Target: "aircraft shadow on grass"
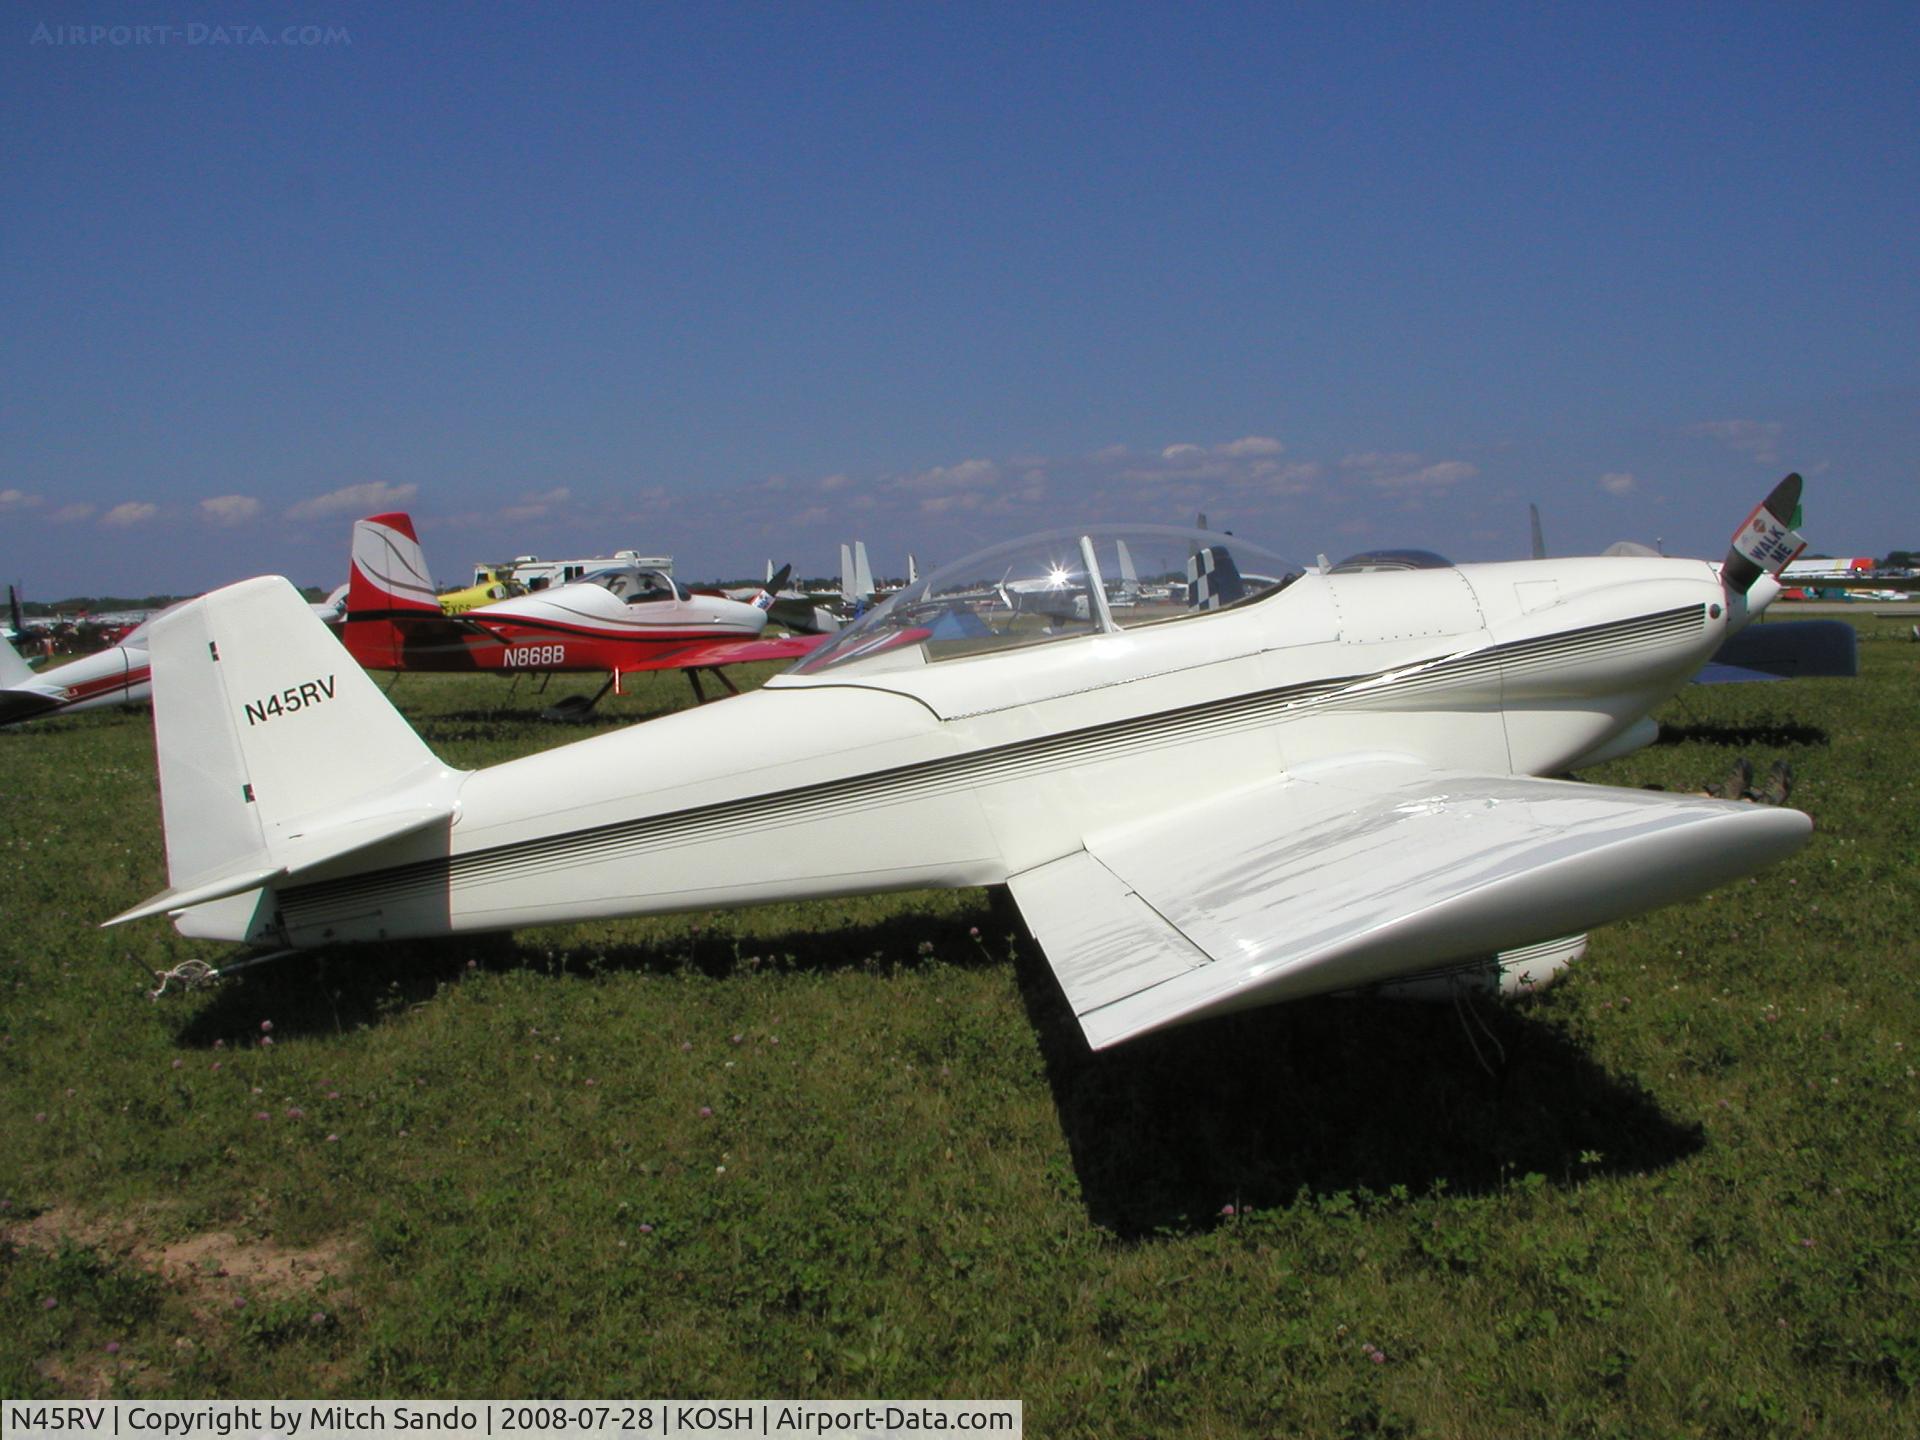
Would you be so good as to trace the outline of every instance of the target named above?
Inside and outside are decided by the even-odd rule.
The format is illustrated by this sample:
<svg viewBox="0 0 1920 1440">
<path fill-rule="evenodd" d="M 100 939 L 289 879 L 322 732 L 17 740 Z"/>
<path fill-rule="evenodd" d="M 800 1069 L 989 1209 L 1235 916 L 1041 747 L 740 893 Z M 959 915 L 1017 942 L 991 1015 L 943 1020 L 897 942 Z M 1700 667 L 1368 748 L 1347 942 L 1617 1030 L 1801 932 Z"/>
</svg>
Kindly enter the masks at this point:
<svg viewBox="0 0 1920 1440">
<path fill-rule="evenodd" d="M 1663 722 L 1655 747 L 1670 747 L 1696 743 L 1731 747 L 1769 746 L 1778 747 L 1798 746 L 1823 747 L 1830 745 L 1829 732 L 1818 726 L 1787 720 L 1776 720 L 1753 724 L 1700 723 L 1690 724 L 1671 724 Z"/>
<path fill-rule="evenodd" d="M 1705 1142 L 1700 1127 L 1668 1118 L 1647 1093 L 1601 1069 L 1564 1036 L 1534 1020 L 1481 1003 L 1489 1030 L 1477 1042 L 1498 1073 L 1483 1072 L 1455 1013 L 1448 1007 L 1331 998 L 1230 1017 L 1143 1040 L 1119 1053 L 1092 1053 L 1063 1027 L 1041 1030 L 1047 1075 L 1090 1219 L 1124 1239 L 1192 1232 L 1218 1224 L 1230 1204 L 1243 1213 L 1364 1190 L 1384 1199 L 1401 1186 L 1409 1196 L 1486 1194 L 1534 1172 L 1556 1185 L 1605 1174 L 1656 1172 L 1698 1151 Z M 1038 990 L 1048 977 L 1023 966 L 1023 988 Z"/>
<path fill-rule="evenodd" d="M 1467 1014 L 1450 1005 L 1339 997 L 1293 1002 L 1163 1032 L 1108 1052 L 1090 1051 L 1035 947 L 1024 950 L 1016 972 L 1090 1219 L 1124 1240 L 1196 1232 L 1221 1223 L 1226 1205 L 1241 1213 L 1364 1190 L 1384 1199 L 1400 1186 L 1411 1196 L 1487 1194 L 1535 1172 L 1555 1186 L 1598 1176 L 1657 1172 L 1702 1149 L 1702 1127 L 1670 1118 L 1643 1089 L 1607 1072 L 1561 1031 L 1511 1006 L 1479 998 Z"/>
<path fill-rule="evenodd" d="M 991 924 L 989 904 L 983 897 L 976 908 L 936 919 L 908 914 L 878 923 L 753 937 L 719 929 L 652 945 L 544 945 L 542 933 L 492 934 L 315 951 L 235 975 L 214 992 L 179 1035 L 182 1043 L 199 1046 L 252 1038 L 262 1015 L 272 1013 L 277 1037 L 331 1034 L 381 1022 L 387 1015 L 426 1001 L 473 969 L 582 975 L 698 973 L 717 978 L 759 968 L 815 973 L 867 970 L 895 971 L 934 963 L 972 966 L 1005 965 L 1004 954 L 992 954 L 967 934 L 970 926 Z M 930 940 L 934 951 L 922 955 L 920 945 Z"/>
<path fill-rule="evenodd" d="M 1017 978 L 1089 1218 L 1123 1240 L 1199 1232 L 1220 1223 L 1223 1207 L 1269 1209 L 1350 1192 L 1482 1195 L 1536 1172 L 1552 1184 L 1664 1169 L 1703 1148 L 1702 1129 L 1673 1119 L 1632 1082 L 1607 1073 L 1562 1032 L 1519 1009 L 1480 999 L 1468 1015 L 1450 1006 L 1339 998 L 1301 1001 L 1171 1030 L 1106 1052 L 1092 1052 L 1017 912 L 988 893 L 973 910 L 937 920 L 911 915 L 871 925 L 738 940 L 725 931 L 657 946 L 559 947 L 505 935 L 325 952 L 236 977 L 207 1000 L 180 1038 L 201 1047 L 254 1034 L 261 1014 L 272 1013 L 277 1035 L 329 1034 L 373 1024 L 431 998 L 474 966 L 487 970 L 733 974 L 757 954 L 787 969 L 825 973 L 926 964 L 1005 965 L 1001 945 L 981 946 L 967 932 L 1014 936 Z"/>
</svg>

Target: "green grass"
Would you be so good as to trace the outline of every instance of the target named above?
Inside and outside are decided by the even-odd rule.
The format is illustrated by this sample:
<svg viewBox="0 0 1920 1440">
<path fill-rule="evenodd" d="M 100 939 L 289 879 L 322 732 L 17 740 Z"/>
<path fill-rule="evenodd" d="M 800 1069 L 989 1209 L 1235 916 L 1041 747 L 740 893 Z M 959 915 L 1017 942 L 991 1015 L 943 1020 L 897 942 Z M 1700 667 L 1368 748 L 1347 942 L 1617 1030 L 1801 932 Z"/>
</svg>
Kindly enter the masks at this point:
<svg viewBox="0 0 1920 1440">
<path fill-rule="evenodd" d="M 1589 778 L 1696 790 L 1740 755 L 1790 759 L 1819 833 L 1799 856 L 1753 883 L 1602 931 L 1570 980 L 1521 1007 L 1484 1007 L 1471 1031 L 1454 1010 L 1335 999 L 1276 1008 L 1088 1055 L 1017 915 L 990 893 L 917 894 L 587 926 L 285 960 L 184 998 L 146 999 L 152 971 L 210 952 L 154 922 L 103 932 L 92 923 L 164 885 L 148 718 L 114 711 L 0 732 L 0 1220 L 0 1391 L 8 1395 L 986 1396 L 1024 1399 L 1031 1433 L 1062 1436 L 1911 1434 L 1920 1372 L 1919 744 L 1913 722 L 1920 647 L 1863 621 L 1863 680 L 1694 689 L 1664 715 L 1670 740 Z M 394 693 L 432 746 L 458 765 L 484 764 L 683 703 L 679 679 L 645 680 L 585 727 L 553 727 L 497 680 L 410 677 Z"/>
</svg>

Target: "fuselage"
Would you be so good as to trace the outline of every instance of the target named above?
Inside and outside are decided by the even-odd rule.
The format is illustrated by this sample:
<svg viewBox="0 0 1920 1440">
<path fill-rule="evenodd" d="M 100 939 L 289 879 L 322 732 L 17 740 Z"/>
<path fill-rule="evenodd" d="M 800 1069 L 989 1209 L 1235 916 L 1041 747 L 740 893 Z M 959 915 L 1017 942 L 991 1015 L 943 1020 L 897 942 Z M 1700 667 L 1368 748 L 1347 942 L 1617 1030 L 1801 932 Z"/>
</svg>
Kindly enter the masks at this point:
<svg viewBox="0 0 1920 1440">
<path fill-rule="evenodd" d="M 307 946 L 918 887 L 990 884 L 1073 852 L 1100 829 L 1173 812 L 1331 758 L 1380 753 L 1476 774 L 1556 774 L 1645 734 L 1644 717 L 1695 674 L 1745 612 L 1706 562 L 1612 557 L 1355 574 L 1310 573 L 1246 603 L 1098 633 L 1036 638 L 1023 648 L 935 659 L 908 635 L 843 664 L 803 666 L 746 695 L 461 776 L 454 824 L 361 851 L 273 890 L 183 913 L 186 934 Z"/>
<path fill-rule="evenodd" d="M 697 645 L 758 638 L 768 621 L 764 611 L 721 597 L 692 595 L 659 573 L 630 569 L 469 608 L 456 617 L 402 610 L 349 611 L 343 635 L 349 652 L 366 668 L 461 672 L 611 671 L 652 668 Z"/>
<path fill-rule="evenodd" d="M 137 630 L 122 643 L 35 674 L 17 684 L 0 689 L 0 724 L 9 724 L 50 715 L 146 702 L 151 696 L 149 656 Z"/>
</svg>

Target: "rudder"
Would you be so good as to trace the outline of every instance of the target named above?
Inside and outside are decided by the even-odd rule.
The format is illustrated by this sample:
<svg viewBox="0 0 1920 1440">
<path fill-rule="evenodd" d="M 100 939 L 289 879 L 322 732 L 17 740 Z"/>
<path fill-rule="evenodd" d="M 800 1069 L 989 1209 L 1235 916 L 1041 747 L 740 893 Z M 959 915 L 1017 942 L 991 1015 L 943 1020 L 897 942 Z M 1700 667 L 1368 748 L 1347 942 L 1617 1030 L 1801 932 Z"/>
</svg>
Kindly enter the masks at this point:
<svg viewBox="0 0 1920 1440">
<path fill-rule="evenodd" d="M 444 614 L 410 515 L 404 512 L 390 512 L 357 520 L 353 528 L 346 613 L 340 637 L 351 655 L 363 666 L 385 670 L 405 668 L 408 629 L 425 620 L 440 621 Z"/>
</svg>

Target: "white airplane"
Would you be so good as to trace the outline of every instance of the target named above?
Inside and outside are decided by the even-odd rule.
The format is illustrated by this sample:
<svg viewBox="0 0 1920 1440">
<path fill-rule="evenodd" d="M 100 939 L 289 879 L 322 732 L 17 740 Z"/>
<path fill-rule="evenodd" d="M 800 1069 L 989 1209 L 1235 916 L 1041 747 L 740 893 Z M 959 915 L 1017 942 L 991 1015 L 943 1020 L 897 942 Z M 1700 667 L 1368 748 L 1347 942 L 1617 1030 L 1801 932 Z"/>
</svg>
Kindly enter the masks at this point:
<svg viewBox="0 0 1920 1440">
<path fill-rule="evenodd" d="M 34 671 L 12 646 L 0 641 L 0 726 L 52 715 L 105 707 L 142 703 L 150 698 L 148 643 L 152 624 L 170 609 L 135 627 L 117 644 L 43 671 Z"/>
<path fill-rule="evenodd" d="M 1588 928 L 1699 894 L 1783 858 L 1807 840 L 1812 821 L 1794 810 L 1544 779 L 1649 744 L 1658 727 L 1647 716 L 1778 592 L 1764 575 L 1791 554 L 1794 476 L 1753 513 L 1723 565 L 1681 559 L 1578 559 L 1339 573 L 1324 564 L 1290 578 L 1287 562 L 1239 538 L 1168 528 L 1056 531 L 940 567 L 756 692 L 469 773 L 440 762 L 280 578 L 243 581 L 186 606 L 153 627 L 157 743 L 170 888 L 107 923 L 168 914 L 183 935 L 281 951 L 903 888 L 1008 884 L 1094 1048 L 1227 1011 L 1452 971 L 1523 990 L 1578 953 Z M 1086 618 L 1037 617 L 987 599 L 1003 581 L 1079 574 Z M 1105 598 L 1122 537 L 1140 574 L 1185 567 L 1188 596 L 1114 611 Z"/>
<path fill-rule="evenodd" d="M 119 643 L 46 670 L 35 670 L 11 644 L 0 640 L 0 726 L 56 714 L 146 702 L 151 695 L 148 639 L 153 622 L 177 609 L 177 605 L 161 611 L 128 632 Z M 310 613 L 328 625 L 337 625 L 344 611 L 344 584 L 323 604 L 309 605 Z"/>
</svg>

